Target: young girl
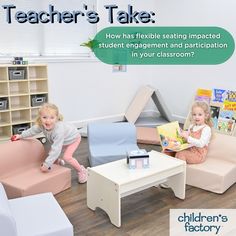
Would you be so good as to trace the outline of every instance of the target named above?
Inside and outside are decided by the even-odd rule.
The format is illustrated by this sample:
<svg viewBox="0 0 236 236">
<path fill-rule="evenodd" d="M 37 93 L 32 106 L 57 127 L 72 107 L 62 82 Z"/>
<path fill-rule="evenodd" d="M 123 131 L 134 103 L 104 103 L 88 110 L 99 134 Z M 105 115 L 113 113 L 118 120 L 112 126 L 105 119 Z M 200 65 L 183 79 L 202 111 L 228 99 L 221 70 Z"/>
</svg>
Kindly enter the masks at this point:
<svg viewBox="0 0 236 236">
<path fill-rule="evenodd" d="M 44 162 L 41 166 L 41 170 L 44 172 L 51 170 L 53 163 L 63 164 L 63 160 L 65 161 L 75 168 L 78 173 L 78 179 L 79 183 L 85 183 L 87 180 L 87 171 L 84 166 L 79 164 L 77 160 L 72 157 L 73 154 L 80 143 L 81 137 L 77 129 L 73 126 L 62 121 L 63 119 L 56 105 L 48 103 L 44 103 L 39 110 L 37 119 L 36 120 L 36 124 L 29 129 L 25 131 L 20 134 L 15 135 L 12 139 L 14 141 L 24 138 L 30 137 L 43 132 L 46 138 L 49 142 L 51 144 L 51 148 L 47 157 Z M 62 151 L 63 149 L 64 151 L 63 159 L 62 161 L 59 157 Z"/>
<path fill-rule="evenodd" d="M 211 130 L 212 125 L 209 105 L 205 102 L 200 101 L 196 101 L 192 106 L 191 113 L 191 124 L 188 130 L 189 131 L 182 131 L 180 134 L 187 142 L 193 145 L 193 146 L 188 149 L 175 153 L 175 157 L 179 159 L 184 160 L 189 164 L 196 164 L 201 163 L 205 161 L 208 149 L 208 145 L 210 141 L 212 133 Z"/>
<path fill-rule="evenodd" d="M 180 134 L 187 142 L 193 145 L 193 146 L 187 149 L 180 151 L 176 153 L 169 153 L 164 151 L 165 154 L 169 155 L 174 156 L 179 159 L 186 161 L 186 163 L 191 164 L 196 164 L 201 163 L 205 161 L 208 149 L 208 145 L 210 141 L 212 133 L 211 128 L 213 125 L 211 121 L 210 109 L 207 103 L 201 101 L 197 101 L 192 105 L 191 114 L 191 124 L 189 127 L 188 131 L 181 131 Z M 168 184 L 164 182 L 164 183 L 160 184 L 160 188 L 169 188 Z"/>
</svg>

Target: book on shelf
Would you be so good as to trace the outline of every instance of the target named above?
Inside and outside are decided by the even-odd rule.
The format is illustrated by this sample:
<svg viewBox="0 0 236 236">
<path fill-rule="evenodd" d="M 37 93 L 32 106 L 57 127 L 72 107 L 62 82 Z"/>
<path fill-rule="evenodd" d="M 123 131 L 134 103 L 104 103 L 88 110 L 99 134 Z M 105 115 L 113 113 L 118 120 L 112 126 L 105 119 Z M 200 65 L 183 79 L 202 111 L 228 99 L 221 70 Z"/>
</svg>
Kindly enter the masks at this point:
<svg viewBox="0 0 236 236">
<path fill-rule="evenodd" d="M 236 136 L 236 91 L 223 89 L 213 88 L 212 90 L 200 88 L 198 88 L 194 96 L 193 102 L 196 101 L 204 101 L 208 103 L 209 99 L 210 99 L 209 105 L 210 107 L 210 111 L 211 119 L 213 123 L 213 127 L 216 132 L 228 135 L 231 135 Z M 185 122 L 184 127 L 187 130 L 190 124 L 191 111 L 190 111 Z"/>
<path fill-rule="evenodd" d="M 214 88 L 213 90 L 212 97 L 211 101 L 214 102 L 223 103 L 224 99 L 225 101 L 227 91 L 223 89 L 218 89 Z"/>
<path fill-rule="evenodd" d="M 210 108 L 211 118 L 213 123 L 213 127 L 217 129 L 219 115 L 220 109 L 220 107 L 216 106 L 212 106 L 211 104 Z"/>
<path fill-rule="evenodd" d="M 233 119 L 223 118 L 219 117 L 218 121 L 217 130 L 221 132 L 226 134 L 230 134 L 230 136 L 233 132 L 235 124 L 235 121 Z"/>
<path fill-rule="evenodd" d="M 192 145 L 188 143 L 187 142 L 184 138 L 180 136 L 180 132 L 181 130 L 178 121 L 174 121 L 157 127 L 157 131 L 160 138 L 161 142 L 160 141 L 163 150 L 166 151 L 172 151 L 176 152 L 184 150 L 191 147 Z"/>
<path fill-rule="evenodd" d="M 210 103 L 211 99 L 212 92 L 211 90 L 199 88 L 196 93 L 196 95 L 194 99 L 196 101 L 203 101 L 207 103 L 208 104 Z"/>
<path fill-rule="evenodd" d="M 236 111 L 232 110 L 230 110 L 220 109 L 219 116 L 219 118 L 230 119 L 235 119 L 236 115 Z"/>
</svg>

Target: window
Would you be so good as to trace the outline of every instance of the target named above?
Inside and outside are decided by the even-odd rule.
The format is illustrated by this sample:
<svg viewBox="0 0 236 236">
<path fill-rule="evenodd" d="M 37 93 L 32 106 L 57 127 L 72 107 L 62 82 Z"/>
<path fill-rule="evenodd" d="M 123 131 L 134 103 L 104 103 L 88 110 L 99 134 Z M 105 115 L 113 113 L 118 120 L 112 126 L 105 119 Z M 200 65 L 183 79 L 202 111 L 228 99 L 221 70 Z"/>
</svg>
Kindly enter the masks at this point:
<svg viewBox="0 0 236 236">
<path fill-rule="evenodd" d="M 55 21 L 54 23 L 29 23 L 29 16 L 26 23 L 19 23 L 15 18 L 15 13 L 21 11 L 26 13 L 34 11 L 38 14 L 40 11 L 49 12 L 49 5 L 53 6 L 55 11 L 57 11 L 61 13 L 67 11 L 72 13 L 74 11 L 80 11 L 85 13 L 90 10 L 96 10 L 96 0 L 50 0 L 28 0 L 10 1 L 5 0 L 1 1 L 0 18 L 0 27 L 1 31 L 0 44 L 0 57 L 25 56 L 23 57 L 38 56 L 79 56 L 88 54 L 88 49 L 79 45 L 82 43 L 88 41 L 89 38 L 93 38 L 96 33 L 96 24 L 92 24 L 87 21 L 87 18 L 80 15 L 77 16 L 77 22 L 73 21 L 70 23 L 57 23 L 57 16 L 54 17 Z M 7 9 L 4 9 L 3 5 L 15 5 L 16 8 L 11 9 L 11 24 L 7 23 Z M 45 19 L 47 16 L 43 15 L 41 19 Z M 87 10 L 85 10 L 85 5 L 87 6 Z"/>
</svg>

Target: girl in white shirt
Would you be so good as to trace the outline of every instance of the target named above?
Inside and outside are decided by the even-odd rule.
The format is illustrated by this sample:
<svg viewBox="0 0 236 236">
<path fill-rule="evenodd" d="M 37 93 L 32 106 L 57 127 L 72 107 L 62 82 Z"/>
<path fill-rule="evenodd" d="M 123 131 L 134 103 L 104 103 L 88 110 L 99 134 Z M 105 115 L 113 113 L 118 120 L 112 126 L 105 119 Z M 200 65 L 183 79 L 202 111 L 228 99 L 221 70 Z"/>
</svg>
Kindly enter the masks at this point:
<svg viewBox="0 0 236 236">
<path fill-rule="evenodd" d="M 211 129 L 212 125 L 209 105 L 205 102 L 201 101 L 197 101 L 192 105 L 191 114 L 191 123 L 192 123 L 189 128 L 188 131 L 181 131 L 180 135 L 189 143 L 193 145 L 193 146 L 188 149 L 177 152 L 175 155 L 176 158 L 186 161 L 189 164 L 196 164 L 201 163 L 205 161 L 208 149 L 208 145 L 210 141 L 212 134 L 212 133 Z"/>
</svg>

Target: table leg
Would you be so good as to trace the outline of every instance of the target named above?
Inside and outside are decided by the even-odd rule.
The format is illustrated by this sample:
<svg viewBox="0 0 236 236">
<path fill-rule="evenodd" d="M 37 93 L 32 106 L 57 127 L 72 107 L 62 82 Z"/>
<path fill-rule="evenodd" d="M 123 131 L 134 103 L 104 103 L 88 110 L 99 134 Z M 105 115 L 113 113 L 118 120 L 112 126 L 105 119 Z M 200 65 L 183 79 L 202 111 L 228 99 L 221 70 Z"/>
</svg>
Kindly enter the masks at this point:
<svg viewBox="0 0 236 236">
<path fill-rule="evenodd" d="M 98 207 L 105 211 L 108 215 L 110 219 L 111 223 L 118 227 L 122 226 L 121 225 L 121 202 L 120 195 L 119 186 L 113 182 L 94 172 L 90 169 L 88 169 L 87 193 L 87 205 L 90 209 L 95 210 L 97 206 Z"/>
<path fill-rule="evenodd" d="M 185 194 L 186 178 L 186 172 L 184 171 L 176 175 L 169 177 L 167 183 L 170 188 L 172 188 L 173 192 L 174 192 L 175 196 L 181 199 L 185 199 Z"/>
</svg>

